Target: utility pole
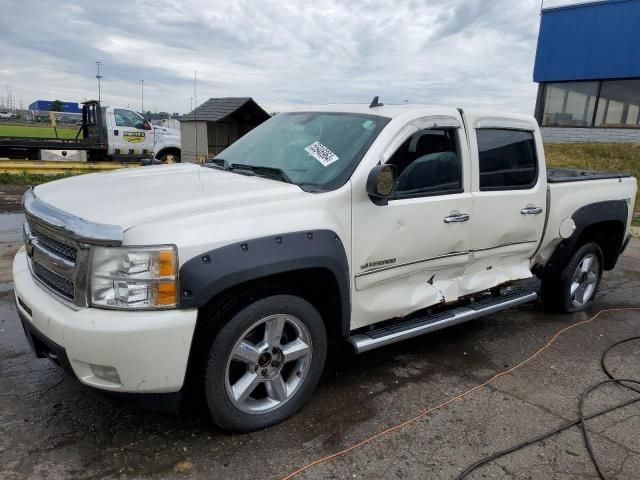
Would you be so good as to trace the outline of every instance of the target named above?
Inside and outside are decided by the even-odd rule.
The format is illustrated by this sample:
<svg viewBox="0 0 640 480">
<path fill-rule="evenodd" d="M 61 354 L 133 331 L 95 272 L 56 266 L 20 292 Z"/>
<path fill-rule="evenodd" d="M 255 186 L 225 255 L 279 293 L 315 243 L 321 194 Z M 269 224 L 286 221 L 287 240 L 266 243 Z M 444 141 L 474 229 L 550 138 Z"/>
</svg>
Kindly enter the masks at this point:
<svg viewBox="0 0 640 480">
<path fill-rule="evenodd" d="M 194 121 L 195 149 L 195 162 L 198 163 L 198 138 L 197 131 L 198 127 L 197 118 L 197 113 L 194 109 Z M 194 98 L 197 106 L 197 72 L 194 68 Z"/>
<path fill-rule="evenodd" d="M 7 93 L 6 100 L 7 105 L 6 106 L 9 110 L 14 109 L 15 106 L 11 88 L 10 85 L 7 85 L 6 88 Z"/>
<path fill-rule="evenodd" d="M 97 72 L 96 76 L 98 84 L 98 101 L 101 101 L 101 80 L 102 76 L 100 72 L 101 61 L 96 61 Z"/>
<path fill-rule="evenodd" d="M 190 108 L 189 112 L 193 111 L 193 97 L 190 97 Z"/>
<path fill-rule="evenodd" d="M 141 90 L 141 112 L 144 117 L 144 80 L 142 79 L 140 80 Z"/>
</svg>

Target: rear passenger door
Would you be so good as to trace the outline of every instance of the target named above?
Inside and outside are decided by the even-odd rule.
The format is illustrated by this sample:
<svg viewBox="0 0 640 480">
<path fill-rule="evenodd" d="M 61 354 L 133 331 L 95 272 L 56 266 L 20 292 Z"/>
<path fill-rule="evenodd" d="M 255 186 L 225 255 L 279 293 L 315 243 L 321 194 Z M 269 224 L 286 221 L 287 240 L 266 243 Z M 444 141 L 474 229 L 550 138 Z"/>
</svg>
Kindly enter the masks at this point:
<svg viewBox="0 0 640 480">
<path fill-rule="evenodd" d="M 474 200 L 474 221 L 472 225 L 472 236 L 469 269 L 466 276 L 466 286 L 472 291 L 488 288 L 508 281 L 531 276 L 528 262 L 535 252 L 543 234 L 546 211 L 546 173 L 543 156 L 539 158 L 538 152 L 542 152 L 542 144 L 533 121 L 526 118 L 518 119 L 501 119 L 479 116 L 467 116 L 472 157 L 472 192 Z"/>
</svg>

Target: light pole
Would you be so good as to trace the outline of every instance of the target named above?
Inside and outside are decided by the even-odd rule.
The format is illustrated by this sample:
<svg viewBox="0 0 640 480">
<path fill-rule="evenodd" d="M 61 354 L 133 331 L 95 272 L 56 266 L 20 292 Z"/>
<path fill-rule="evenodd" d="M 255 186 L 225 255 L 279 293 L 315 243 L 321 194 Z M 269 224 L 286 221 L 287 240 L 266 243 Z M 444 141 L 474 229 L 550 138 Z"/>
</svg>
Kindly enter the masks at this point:
<svg viewBox="0 0 640 480">
<path fill-rule="evenodd" d="M 102 76 L 100 73 L 100 69 L 101 63 L 100 61 L 96 61 L 97 72 L 96 79 L 97 77 L 98 87 L 98 101 L 102 100 L 101 99 L 101 85 L 100 81 L 102 77 Z"/>
<path fill-rule="evenodd" d="M 190 112 L 193 111 L 193 97 L 190 97 Z"/>
<path fill-rule="evenodd" d="M 141 112 L 144 117 L 144 80 L 141 79 L 140 81 L 141 87 Z"/>
</svg>

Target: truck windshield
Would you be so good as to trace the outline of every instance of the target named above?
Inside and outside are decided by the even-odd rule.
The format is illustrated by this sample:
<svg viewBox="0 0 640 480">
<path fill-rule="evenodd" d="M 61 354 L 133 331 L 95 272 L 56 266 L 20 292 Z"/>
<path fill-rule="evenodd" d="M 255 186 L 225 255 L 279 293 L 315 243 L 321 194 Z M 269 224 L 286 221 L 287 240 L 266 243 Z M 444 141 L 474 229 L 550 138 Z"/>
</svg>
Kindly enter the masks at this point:
<svg viewBox="0 0 640 480">
<path fill-rule="evenodd" d="M 263 167 L 282 170 L 286 179 L 309 191 L 323 191 L 337 189 L 347 181 L 365 153 L 382 129 L 389 122 L 388 118 L 371 115 L 327 112 L 281 113 L 257 127 L 224 150 L 215 158 L 219 164 L 223 163 L 233 170 L 234 165 L 254 167 Z"/>
</svg>

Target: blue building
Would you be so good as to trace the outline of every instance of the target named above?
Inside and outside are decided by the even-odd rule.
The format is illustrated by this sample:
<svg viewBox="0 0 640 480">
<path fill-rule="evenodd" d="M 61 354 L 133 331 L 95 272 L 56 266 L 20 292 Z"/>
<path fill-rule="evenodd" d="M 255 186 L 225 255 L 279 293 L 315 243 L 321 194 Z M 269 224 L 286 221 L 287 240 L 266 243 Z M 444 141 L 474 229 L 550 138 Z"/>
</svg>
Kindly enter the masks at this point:
<svg viewBox="0 0 640 480">
<path fill-rule="evenodd" d="M 539 84 L 535 115 L 543 129 L 543 135 L 546 141 L 640 141 L 640 0 L 606 0 L 553 8 L 543 8 L 533 80 Z"/>
<path fill-rule="evenodd" d="M 50 111 L 53 101 L 49 100 L 37 100 L 29 105 L 29 110 L 38 111 Z M 78 103 L 70 102 L 62 102 L 62 112 L 69 113 L 82 113 L 82 107 Z"/>
</svg>

